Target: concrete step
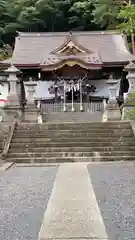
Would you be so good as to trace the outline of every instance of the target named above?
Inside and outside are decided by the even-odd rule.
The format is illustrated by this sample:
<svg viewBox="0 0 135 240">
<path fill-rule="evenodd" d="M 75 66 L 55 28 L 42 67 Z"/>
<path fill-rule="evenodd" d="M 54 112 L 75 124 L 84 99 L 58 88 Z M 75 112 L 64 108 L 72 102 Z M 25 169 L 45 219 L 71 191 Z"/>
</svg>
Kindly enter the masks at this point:
<svg viewBox="0 0 135 240">
<path fill-rule="evenodd" d="M 16 142 L 17 143 L 12 143 L 11 142 L 10 147 L 19 148 L 23 148 L 21 147 L 28 148 L 45 147 L 49 148 L 60 147 L 58 148 L 69 147 L 88 147 L 97 146 L 95 147 L 104 146 L 114 146 L 114 142 L 108 141 L 108 143 L 106 138 L 105 141 L 101 142 L 102 141 L 96 142 L 96 138 L 95 141 L 89 142 L 81 142 L 75 143 L 77 142 L 67 142 L 69 143 L 61 142 L 53 142 L 48 143 L 42 142 L 34 142 L 36 143 L 31 142 L 27 143 L 29 142 L 20 143 Z M 115 142 L 115 145 L 120 146 L 120 145 L 127 146 L 134 146 L 135 144 L 135 143 L 132 139 L 127 141 L 124 139 L 121 141 Z"/>
<path fill-rule="evenodd" d="M 81 136 L 102 135 L 100 136 L 105 135 L 125 135 L 123 134 L 129 135 L 129 134 L 133 136 L 133 131 L 131 129 L 127 130 L 120 131 L 116 129 L 108 131 L 109 130 L 99 129 L 101 130 L 94 129 L 96 130 L 92 129 L 93 130 L 88 129 L 84 130 L 79 129 L 77 130 L 58 130 L 60 131 L 53 130 L 49 130 L 37 132 L 31 131 L 19 132 L 15 131 L 13 135 L 14 136 L 19 138 L 20 137 L 44 137 L 53 136 L 59 137 L 63 136 L 67 137 L 70 136 L 74 136 L 78 137 Z"/>
<path fill-rule="evenodd" d="M 9 162 L 22 163 L 56 163 L 73 162 L 91 162 L 98 161 L 96 162 L 102 161 L 100 162 L 117 161 L 133 161 L 135 160 L 135 156 L 112 156 L 108 157 L 109 156 L 105 157 L 99 157 L 101 158 L 95 157 L 80 157 L 58 158 L 55 157 L 53 158 L 34 157 L 30 157 L 26 158 L 21 157 L 16 159 L 17 158 L 7 158 L 8 163 Z"/>
<path fill-rule="evenodd" d="M 121 128 L 125 129 L 130 128 L 130 126 L 129 122 L 108 122 L 104 123 L 100 122 L 95 122 L 91 123 L 85 123 L 81 124 L 77 123 L 73 124 L 74 123 L 67 123 L 47 124 L 32 124 L 22 123 L 16 127 L 16 130 L 30 129 L 34 129 L 34 131 L 38 129 L 40 130 L 47 129 L 70 129 L 83 128 L 81 129 L 88 128 L 92 128 L 90 129 L 96 128 L 100 129 L 104 128 L 107 129 L 117 128 L 121 129 Z"/>
<path fill-rule="evenodd" d="M 93 147 L 65 147 L 61 148 L 57 147 L 52 148 L 42 147 L 31 148 L 27 147 L 18 148 L 11 146 L 13 147 L 9 148 L 9 153 L 26 153 L 30 152 L 37 153 L 47 152 L 54 153 L 65 152 L 63 153 L 73 152 L 77 152 L 75 153 L 81 152 L 85 153 L 86 152 L 99 152 L 118 151 L 135 151 L 135 143 L 132 147 L 132 145 L 129 146 L 125 145 L 118 145 L 115 143 L 114 142 L 114 146 L 106 146 L 103 142 L 103 146 L 95 147 L 95 142 Z"/>
<path fill-rule="evenodd" d="M 59 158 L 76 157 L 95 157 L 99 158 L 105 156 L 105 157 L 116 156 L 135 156 L 135 151 L 110 151 L 102 152 L 104 151 L 98 152 L 99 151 L 95 152 L 55 152 L 36 152 L 31 152 L 11 153 L 7 155 L 9 159 L 10 158 L 17 158 L 15 159 L 22 157 L 26 158 L 30 157 L 31 158 L 35 157 L 50 158 L 48 157 L 55 158 L 53 157 Z"/>
<path fill-rule="evenodd" d="M 82 138 L 83 137 L 75 138 L 77 137 L 71 138 L 64 138 L 66 137 L 60 138 L 53 138 L 55 137 L 49 138 L 30 138 L 18 138 L 14 137 L 11 142 L 12 143 L 17 143 L 22 144 L 20 143 L 28 144 L 32 142 L 33 143 L 44 143 L 45 145 L 52 144 L 58 144 L 56 143 L 64 144 L 62 143 L 66 144 L 73 143 L 74 146 L 79 143 L 89 143 L 89 144 L 93 142 L 108 142 L 117 142 L 134 141 L 135 144 L 135 140 L 134 137 L 130 136 L 111 136 L 97 136 L 97 138 L 95 134 L 95 136 L 88 137 Z"/>
<path fill-rule="evenodd" d="M 73 122 L 84 122 L 101 121 L 102 119 L 102 113 L 100 111 L 89 113 L 91 112 L 71 112 L 71 110 L 70 108 L 70 112 L 65 112 L 67 113 L 60 112 L 60 109 L 59 111 L 55 113 L 50 113 L 52 112 L 45 114 L 42 115 L 44 123 L 45 122 L 47 121 L 52 122 L 62 122 L 66 121 Z"/>
<path fill-rule="evenodd" d="M 135 139 L 133 135 L 132 134 L 114 135 L 109 134 L 107 135 L 103 134 L 102 136 L 100 135 L 92 134 L 94 135 L 79 135 L 77 136 L 73 134 L 64 136 L 40 136 L 34 136 L 24 137 L 26 136 L 19 137 L 13 136 L 12 141 L 13 142 L 31 142 L 29 141 L 38 142 L 48 142 L 50 141 L 55 142 L 59 142 L 63 141 L 65 142 L 69 142 L 69 140 L 73 142 L 75 141 L 78 142 L 82 141 L 81 142 L 85 141 L 85 142 L 89 141 L 91 142 L 97 139 L 97 141 L 103 140 L 103 141 L 108 139 L 112 141 L 117 141 L 121 139 L 129 140 L 131 139 L 135 141 Z"/>
</svg>

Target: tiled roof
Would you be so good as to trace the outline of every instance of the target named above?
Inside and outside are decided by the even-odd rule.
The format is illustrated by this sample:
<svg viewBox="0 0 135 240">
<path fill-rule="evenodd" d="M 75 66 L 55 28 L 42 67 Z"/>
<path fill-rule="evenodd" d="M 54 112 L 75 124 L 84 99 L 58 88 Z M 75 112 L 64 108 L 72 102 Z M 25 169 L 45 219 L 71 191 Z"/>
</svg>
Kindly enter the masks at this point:
<svg viewBox="0 0 135 240">
<path fill-rule="evenodd" d="M 64 33 L 20 33 L 16 39 L 14 52 L 12 58 L 12 64 L 27 64 L 42 64 L 43 62 L 47 62 L 51 52 L 60 47 L 66 41 L 69 34 L 68 32 Z M 118 33 L 110 32 L 72 32 L 72 35 L 80 45 L 92 52 L 96 54 L 98 53 L 100 54 L 100 58 L 103 63 L 122 62 L 127 62 L 130 60 L 135 60 L 135 57 L 128 52 L 127 44 L 125 40 L 125 37 Z"/>
</svg>

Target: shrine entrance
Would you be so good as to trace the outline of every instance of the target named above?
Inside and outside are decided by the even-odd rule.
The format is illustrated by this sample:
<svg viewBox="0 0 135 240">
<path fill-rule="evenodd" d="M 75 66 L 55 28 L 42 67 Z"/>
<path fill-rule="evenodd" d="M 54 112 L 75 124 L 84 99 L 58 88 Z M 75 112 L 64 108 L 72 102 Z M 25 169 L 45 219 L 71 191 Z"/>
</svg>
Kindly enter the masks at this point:
<svg viewBox="0 0 135 240">
<path fill-rule="evenodd" d="M 102 100 L 95 101 L 91 101 L 91 93 L 95 91 L 96 87 L 93 85 L 91 85 L 88 77 L 89 71 L 77 65 L 76 65 L 72 67 L 68 66 L 64 66 L 64 67 L 53 72 L 52 76 L 53 78 L 52 84 L 48 90 L 50 94 L 54 96 L 47 101 L 42 101 L 42 112 L 46 113 L 55 112 L 94 112 L 101 111 L 102 109 Z M 92 72 L 91 70 L 91 74 L 92 76 Z M 95 75 L 95 71 L 93 71 L 94 73 Z"/>
<path fill-rule="evenodd" d="M 74 81 L 68 82 L 66 81 L 60 82 L 50 87 L 49 91 L 54 94 L 54 98 L 53 98 L 46 100 L 42 100 L 41 103 L 41 108 L 43 113 L 60 112 L 97 112 L 101 111 L 103 107 L 103 103 L 102 99 L 97 101 L 92 101 L 90 94 L 91 91 L 94 91 L 94 86 L 88 86 L 83 85 L 81 80 L 75 84 Z"/>
</svg>

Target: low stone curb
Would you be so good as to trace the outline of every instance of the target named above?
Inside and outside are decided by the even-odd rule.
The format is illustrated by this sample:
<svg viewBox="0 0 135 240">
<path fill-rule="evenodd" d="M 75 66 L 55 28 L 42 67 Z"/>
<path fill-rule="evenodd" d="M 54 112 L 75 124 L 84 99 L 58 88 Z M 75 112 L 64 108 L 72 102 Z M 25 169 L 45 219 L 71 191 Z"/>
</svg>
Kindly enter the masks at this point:
<svg viewBox="0 0 135 240">
<path fill-rule="evenodd" d="M 69 164 L 68 162 L 65 162 L 61 163 L 15 163 L 15 167 L 57 167 L 64 164 L 64 165 Z M 106 162 L 108 161 L 102 162 L 72 162 L 72 164 L 79 164 L 86 165 L 86 166 L 91 164 L 95 164 L 93 165 L 98 164 L 96 165 L 102 164 L 100 165 L 107 164 L 111 164 L 115 162 L 115 164 L 124 163 L 129 163 L 133 161 L 126 161 L 122 160 L 124 161 L 120 160 L 122 161 L 110 161 Z"/>
<path fill-rule="evenodd" d="M 0 168 L 0 172 L 3 171 L 5 171 L 12 167 L 14 164 L 14 162 L 7 162 L 9 163 L 4 163 Z"/>
<path fill-rule="evenodd" d="M 18 167 L 51 167 L 58 166 L 61 164 L 59 163 L 16 163 L 15 166 Z"/>
</svg>

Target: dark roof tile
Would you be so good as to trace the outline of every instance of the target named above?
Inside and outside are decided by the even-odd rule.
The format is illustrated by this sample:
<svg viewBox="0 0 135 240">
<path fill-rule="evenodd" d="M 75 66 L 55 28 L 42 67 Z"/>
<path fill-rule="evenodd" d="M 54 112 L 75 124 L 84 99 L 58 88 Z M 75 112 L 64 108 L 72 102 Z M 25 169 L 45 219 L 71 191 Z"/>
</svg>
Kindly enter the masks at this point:
<svg viewBox="0 0 135 240">
<path fill-rule="evenodd" d="M 62 45 L 67 40 L 68 32 L 64 33 L 19 33 L 19 35 L 16 39 L 14 52 L 12 58 L 12 64 L 39 64 L 48 61 L 48 56 L 49 58 L 50 53 Z M 89 50 L 95 53 L 99 53 L 102 62 L 108 63 L 113 62 L 126 62 L 130 60 L 135 60 L 135 56 L 131 55 L 128 50 L 126 42 L 125 37 L 118 33 L 110 32 L 73 32 L 72 34 L 80 45 Z"/>
</svg>

